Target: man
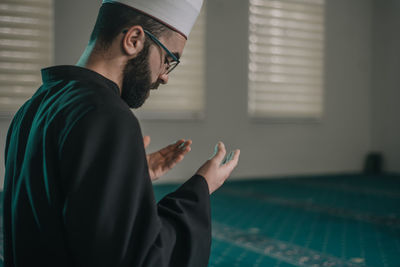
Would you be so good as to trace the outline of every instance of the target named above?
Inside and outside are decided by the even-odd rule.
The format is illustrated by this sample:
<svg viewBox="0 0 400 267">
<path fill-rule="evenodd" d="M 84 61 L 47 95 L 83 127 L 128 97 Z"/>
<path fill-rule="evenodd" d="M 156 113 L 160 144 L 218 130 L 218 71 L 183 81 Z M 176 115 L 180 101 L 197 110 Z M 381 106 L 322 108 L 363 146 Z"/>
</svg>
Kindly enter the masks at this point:
<svg viewBox="0 0 400 267">
<path fill-rule="evenodd" d="M 14 117 L 8 133 L 5 154 L 6 170 L 4 190 L 4 246 L 5 266 L 204 266 L 208 263 L 211 240 L 211 227 L 209 195 L 219 188 L 237 165 L 240 151 L 236 150 L 224 159 L 226 153 L 222 141 L 217 144 L 215 154 L 200 167 L 196 174 L 175 191 L 156 204 L 153 193 L 151 181 L 160 177 L 181 161 L 186 153 L 190 151 L 191 140 L 181 140 L 154 153 L 146 156 L 145 147 L 151 142 L 149 137 L 142 138 L 139 122 L 129 108 L 139 108 L 149 95 L 148 91 L 168 82 L 168 74 L 179 62 L 187 37 L 201 7 L 201 1 L 193 0 L 127 0 L 123 1 L 103 1 L 89 44 L 76 66 L 56 66 L 42 70 L 43 84 L 29 101 L 25 103 Z"/>
</svg>

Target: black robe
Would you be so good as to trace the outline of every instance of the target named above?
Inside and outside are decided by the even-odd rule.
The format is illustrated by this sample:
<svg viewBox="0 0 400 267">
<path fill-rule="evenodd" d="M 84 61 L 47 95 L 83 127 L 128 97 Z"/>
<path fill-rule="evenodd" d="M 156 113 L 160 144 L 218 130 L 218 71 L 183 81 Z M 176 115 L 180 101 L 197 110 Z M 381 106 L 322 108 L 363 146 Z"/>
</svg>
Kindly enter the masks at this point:
<svg viewBox="0 0 400 267">
<path fill-rule="evenodd" d="M 4 254 L 6 267 L 23 266 L 50 266 L 54 267 L 73 266 L 158 266 L 207 266 L 210 252 L 211 240 L 210 200 L 207 183 L 203 177 L 196 174 L 175 191 L 156 203 L 149 174 L 141 130 L 138 120 L 121 98 L 116 84 L 97 73 L 77 66 L 58 66 L 42 70 L 43 84 L 33 96 L 22 106 L 13 119 L 7 137 L 5 156 L 6 168 L 4 190 Z"/>
</svg>

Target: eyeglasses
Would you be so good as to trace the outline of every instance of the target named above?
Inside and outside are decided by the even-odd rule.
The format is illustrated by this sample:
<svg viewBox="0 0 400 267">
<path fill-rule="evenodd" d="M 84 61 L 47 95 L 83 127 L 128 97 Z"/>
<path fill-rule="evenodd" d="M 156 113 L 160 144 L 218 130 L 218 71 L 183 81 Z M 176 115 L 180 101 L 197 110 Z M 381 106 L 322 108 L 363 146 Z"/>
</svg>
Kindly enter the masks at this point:
<svg viewBox="0 0 400 267">
<path fill-rule="evenodd" d="M 169 74 L 172 70 L 176 68 L 180 62 L 179 58 L 176 56 L 165 47 L 153 34 L 148 31 L 144 29 L 142 30 L 149 36 L 151 40 L 161 47 L 168 55 L 168 56 L 172 58 L 172 61 L 170 61 L 166 58 L 165 60 L 167 65 L 166 70 L 166 74 Z M 124 30 L 123 33 L 127 33 L 128 31 L 129 30 Z"/>
</svg>

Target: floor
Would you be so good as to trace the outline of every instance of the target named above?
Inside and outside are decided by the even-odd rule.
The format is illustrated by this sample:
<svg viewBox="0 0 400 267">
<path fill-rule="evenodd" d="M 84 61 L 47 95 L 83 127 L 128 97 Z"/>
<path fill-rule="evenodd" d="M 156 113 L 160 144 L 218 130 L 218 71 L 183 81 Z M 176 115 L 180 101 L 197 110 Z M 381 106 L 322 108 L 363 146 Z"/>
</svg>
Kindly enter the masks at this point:
<svg viewBox="0 0 400 267">
<path fill-rule="evenodd" d="M 212 196 L 213 240 L 209 267 L 233 267 L 237 266 L 254 267 L 269 266 L 273 267 L 296 266 L 368 266 L 379 267 L 400 266 L 400 176 L 391 175 L 381 176 L 344 175 L 338 176 L 261 180 L 227 183 Z M 158 199 L 175 188 L 174 186 L 163 185 L 154 187 Z"/>
<path fill-rule="evenodd" d="M 341 175 L 332 176 L 298 177 L 228 182 L 211 197 L 213 225 L 213 240 L 209 267 L 280 267 L 299 266 L 322 267 L 337 266 L 358 266 L 383 267 L 400 266 L 400 175 L 365 176 L 361 175 Z M 158 200 L 176 188 L 176 185 L 155 185 L 154 190 Z M 0 242 L 0 251 L 3 251 L 2 242 Z M 0 267 L 3 259 L 0 255 Z"/>
</svg>

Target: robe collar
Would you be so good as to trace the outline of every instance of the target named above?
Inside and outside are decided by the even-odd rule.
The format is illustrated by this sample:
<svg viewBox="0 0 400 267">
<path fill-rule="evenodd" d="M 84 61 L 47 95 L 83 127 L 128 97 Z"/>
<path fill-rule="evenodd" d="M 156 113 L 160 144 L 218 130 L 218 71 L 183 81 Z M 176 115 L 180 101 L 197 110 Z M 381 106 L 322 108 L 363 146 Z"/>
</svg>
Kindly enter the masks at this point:
<svg viewBox="0 0 400 267">
<path fill-rule="evenodd" d="M 75 80 L 87 82 L 92 82 L 101 85 L 110 89 L 114 91 L 120 96 L 120 90 L 117 84 L 111 80 L 96 72 L 89 69 L 77 66 L 71 65 L 59 65 L 61 66 L 56 66 L 45 68 L 41 70 L 43 83 L 46 83 L 63 80 Z"/>
</svg>

